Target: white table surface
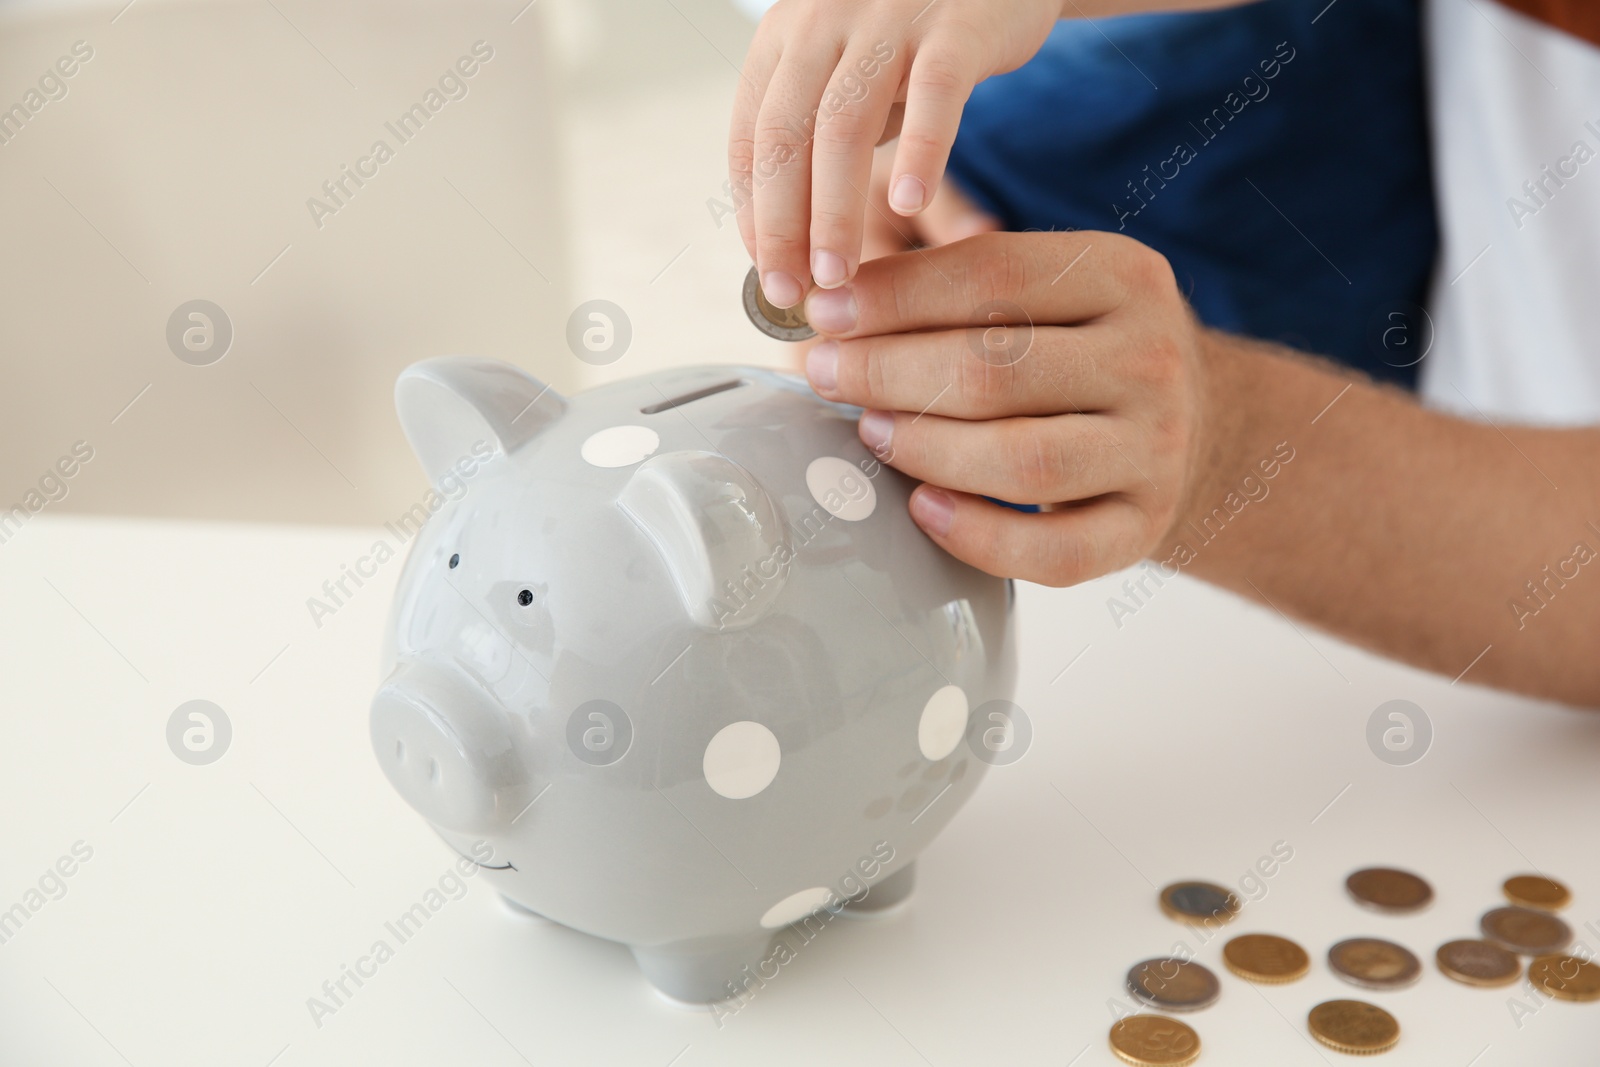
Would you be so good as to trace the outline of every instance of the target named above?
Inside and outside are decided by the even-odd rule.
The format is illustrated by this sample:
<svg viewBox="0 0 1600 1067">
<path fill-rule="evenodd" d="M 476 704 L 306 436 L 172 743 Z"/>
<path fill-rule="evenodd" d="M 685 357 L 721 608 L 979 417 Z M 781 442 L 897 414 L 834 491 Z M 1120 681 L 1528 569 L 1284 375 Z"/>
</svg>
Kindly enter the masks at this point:
<svg viewBox="0 0 1600 1067">
<path fill-rule="evenodd" d="M 1600 861 L 1592 815 L 1600 806 L 1600 719 L 1410 672 L 1186 579 L 1170 583 L 1118 630 L 1105 607 L 1121 576 L 1068 591 L 1021 589 L 1022 705 L 1036 733 L 1020 762 L 997 769 L 921 861 L 919 887 L 908 911 L 876 922 L 834 923 L 723 1025 L 658 999 L 623 948 L 511 914 L 481 882 L 447 905 L 319 1029 L 305 1005 L 451 866 L 453 856 L 384 781 L 367 746 L 367 710 L 396 559 L 318 630 L 304 601 L 368 547 L 378 531 L 63 519 L 44 513 L 0 549 L 0 812 L 0 910 L 12 906 L 79 840 L 94 853 L 0 950 L 0 1064 L 10 1065 L 625 1064 L 686 1067 L 714 1064 L 1111 1064 L 1107 1032 L 1128 966 L 1186 940 L 1223 978 L 1222 1000 L 1188 1019 L 1206 1043 L 1201 1064 L 1311 1064 L 1346 1060 L 1309 1042 L 1304 1015 L 1319 1000 L 1353 995 L 1384 1005 L 1402 1021 L 1404 1038 L 1380 1063 L 1481 1066 L 1593 1063 L 1600 1005 L 1547 1004 L 1518 1024 L 1507 1002 L 1523 989 L 1475 990 L 1444 980 L 1431 961 L 1442 940 L 1471 936 L 1506 875 L 1536 866 L 1567 880 L 1576 897 L 1566 916 L 1591 948 L 1600 930 Z M 1156 887 L 1184 876 L 1234 883 L 1280 840 L 1294 853 L 1230 929 L 1293 936 L 1316 960 L 1311 977 L 1283 987 L 1255 987 L 1225 973 L 1219 937 L 1206 946 L 1156 908 Z M 1364 934 L 1394 937 L 1425 960 L 1424 980 L 1400 993 L 1359 992 L 1331 976 L 1322 959 L 1334 940 Z M 1429 911 L 1401 919 L 1361 911 L 1343 895 L 1348 870 L 1377 862 L 1407 866 L 1430 878 L 1438 897 Z M 1365 744 L 1367 716 L 1394 697 L 1416 701 L 1435 725 L 1432 750 L 1410 767 L 1380 763 Z M 181 763 L 166 746 L 165 723 L 178 704 L 201 697 L 225 708 L 235 733 L 225 757 L 206 767 Z"/>
</svg>

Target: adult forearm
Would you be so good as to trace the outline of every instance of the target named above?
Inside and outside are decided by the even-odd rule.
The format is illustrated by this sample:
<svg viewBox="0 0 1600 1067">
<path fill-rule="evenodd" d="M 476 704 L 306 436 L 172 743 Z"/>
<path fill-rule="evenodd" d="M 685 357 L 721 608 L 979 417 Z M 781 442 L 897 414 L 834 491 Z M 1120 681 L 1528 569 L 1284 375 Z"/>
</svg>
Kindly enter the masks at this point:
<svg viewBox="0 0 1600 1067">
<path fill-rule="evenodd" d="M 1408 396 L 1291 353 L 1210 331 L 1204 334 L 1202 457 L 1184 507 L 1158 559 L 1384 654 L 1444 674 L 1577 704 L 1600 707 L 1600 431 L 1533 429 L 1468 421 L 1425 410 Z"/>
<path fill-rule="evenodd" d="M 1126 14 L 1193 11 L 1239 6 L 1259 0 L 1061 0 L 1061 18 L 1100 18 Z"/>
</svg>

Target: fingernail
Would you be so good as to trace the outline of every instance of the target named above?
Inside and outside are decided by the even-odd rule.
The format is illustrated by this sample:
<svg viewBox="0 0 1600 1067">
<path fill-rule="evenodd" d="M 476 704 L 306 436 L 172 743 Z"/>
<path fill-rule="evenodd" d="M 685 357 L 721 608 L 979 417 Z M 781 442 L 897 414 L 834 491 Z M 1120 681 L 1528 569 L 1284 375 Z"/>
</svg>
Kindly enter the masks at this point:
<svg viewBox="0 0 1600 1067">
<path fill-rule="evenodd" d="M 831 395 L 836 392 L 837 382 L 838 346 L 836 342 L 826 341 L 814 347 L 806 356 L 806 375 L 815 390 L 820 393 Z"/>
<path fill-rule="evenodd" d="M 826 289 L 815 290 L 808 296 L 806 311 L 807 322 L 816 330 L 823 333 L 845 333 L 855 328 L 858 318 L 858 311 L 852 288 L 848 286 L 830 290 Z"/>
<path fill-rule="evenodd" d="M 779 308 L 788 308 L 798 304 L 804 294 L 798 281 L 790 275 L 784 272 L 772 271 L 763 275 L 761 284 L 763 294 L 770 303 Z"/>
<path fill-rule="evenodd" d="M 939 490 L 924 485 L 911 497 L 910 510 L 915 521 L 928 532 L 941 536 L 947 535 L 953 519 L 954 501 L 949 495 Z"/>
<path fill-rule="evenodd" d="M 861 439 L 871 450 L 880 455 L 888 449 L 893 430 L 894 420 L 889 412 L 874 410 L 869 410 L 864 413 L 859 422 L 858 432 Z"/>
<path fill-rule="evenodd" d="M 846 280 L 847 265 L 842 257 L 830 251 L 818 249 L 813 251 L 811 259 L 812 276 L 817 285 L 825 289 L 831 289 L 843 284 Z"/>
<path fill-rule="evenodd" d="M 918 178 L 911 175 L 902 175 L 894 182 L 889 198 L 890 205 L 897 213 L 910 214 L 920 211 L 924 206 L 926 201 L 926 185 Z"/>
</svg>

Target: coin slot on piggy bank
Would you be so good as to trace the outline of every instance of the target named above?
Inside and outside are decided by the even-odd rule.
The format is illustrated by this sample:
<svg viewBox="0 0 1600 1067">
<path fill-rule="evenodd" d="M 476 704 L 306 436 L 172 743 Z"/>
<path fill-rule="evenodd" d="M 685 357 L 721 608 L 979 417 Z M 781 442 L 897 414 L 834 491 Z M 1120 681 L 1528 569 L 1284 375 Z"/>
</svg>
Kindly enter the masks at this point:
<svg viewBox="0 0 1600 1067">
<path fill-rule="evenodd" d="M 643 414 L 655 414 L 680 407 L 705 398 L 743 386 L 747 383 L 742 379 L 736 379 L 692 391 L 676 397 L 642 407 L 639 411 Z"/>
</svg>

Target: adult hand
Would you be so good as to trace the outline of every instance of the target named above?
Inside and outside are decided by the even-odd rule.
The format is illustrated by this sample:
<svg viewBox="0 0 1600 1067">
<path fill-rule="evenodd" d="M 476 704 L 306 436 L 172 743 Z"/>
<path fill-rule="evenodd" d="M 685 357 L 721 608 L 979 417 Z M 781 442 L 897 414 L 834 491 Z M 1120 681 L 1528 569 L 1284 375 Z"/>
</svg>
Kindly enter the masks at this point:
<svg viewBox="0 0 1600 1067">
<path fill-rule="evenodd" d="M 1162 545 L 1192 496 L 1200 471 L 1205 423 L 1200 330 L 1163 255 L 1115 233 L 985 234 L 942 247 L 898 254 L 864 263 L 852 284 L 809 294 L 808 321 L 829 339 L 807 355 L 807 376 L 819 396 L 864 407 L 859 436 L 884 461 L 923 483 L 911 496 L 910 514 L 926 533 L 953 555 L 992 574 L 1060 586 L 1080 582 L 1136 562 Z M 984 496 L 1054 508 L 1025 514 L 988 502 Z"/>
</svg>

